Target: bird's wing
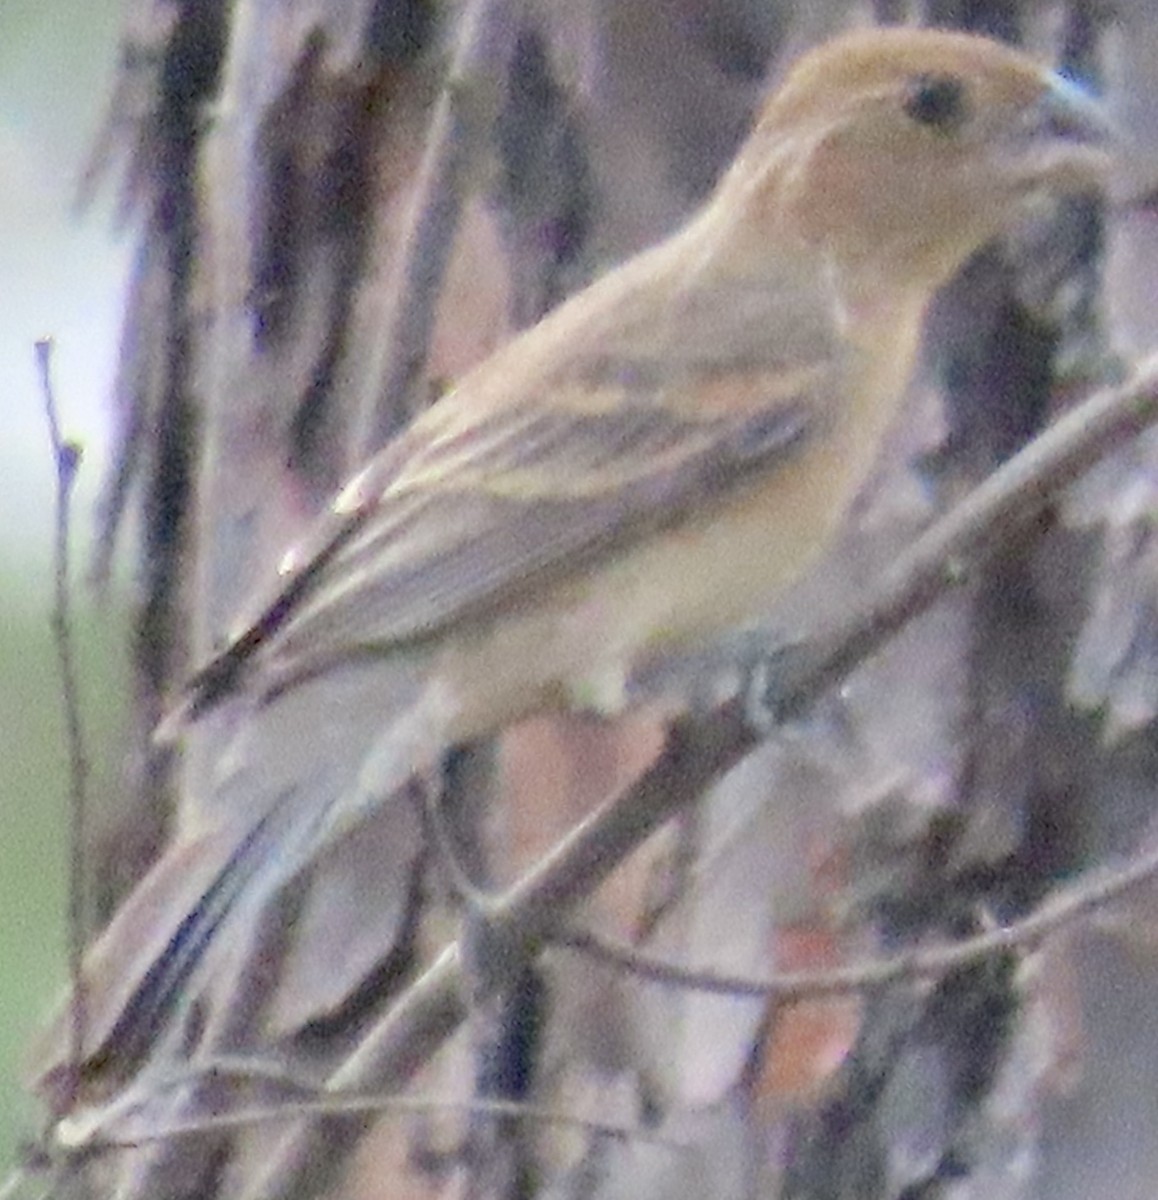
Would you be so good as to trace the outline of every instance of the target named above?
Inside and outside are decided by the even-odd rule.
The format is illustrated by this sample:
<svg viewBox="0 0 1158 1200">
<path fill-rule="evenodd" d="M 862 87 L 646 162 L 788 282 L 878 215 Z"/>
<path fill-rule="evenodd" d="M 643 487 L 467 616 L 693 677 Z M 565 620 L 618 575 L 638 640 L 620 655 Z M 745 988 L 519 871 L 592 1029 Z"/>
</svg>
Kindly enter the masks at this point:
<svg viewBox="0 0 1158 1200">
<path fill-rule="evenodd" d="M 472 409 L 469 397 L 448 397 L 352 482 L 292 557 L 278 589 L 243 632 L 193 680 L 182 712 L 197 714 L 232 689 L 237 676 L 256 651 L 283 681 L 351 656 L 382 652 L 436 635 L 451 624 L 516 600 L 521 590 L 549 573 L 562 575 L 657 528 L 675 526 L 691 509 L 790 458 L 809 435 L 836 390 L 833 356 L 819 354 L 811 364 L 787 369 L 783 361 L 721 372 L 682 370 L 680 382 L 653 383 L 620 372 L 553 385 L 551 405 L 527 401 Z"/>
</svg>

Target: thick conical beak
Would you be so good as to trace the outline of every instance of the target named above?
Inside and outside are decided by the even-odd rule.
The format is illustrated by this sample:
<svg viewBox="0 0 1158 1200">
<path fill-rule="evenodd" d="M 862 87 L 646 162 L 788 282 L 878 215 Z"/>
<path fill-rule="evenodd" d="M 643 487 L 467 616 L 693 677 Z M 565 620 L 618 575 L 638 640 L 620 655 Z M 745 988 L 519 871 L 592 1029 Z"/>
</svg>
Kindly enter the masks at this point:
<svg viewBox="0 0 1158 1200">
<path fill-rule="evenodd" d="M 1108 150 L 1119 139 L 1103 105 L 1079 85 L 1055 73 L 1048 75 L 1048 86 L 1037 106 L 1038 131 L 1043 136 L 1080 145 L 1101 146 Z"/>
<path fill-rule="evenodd" d="M 1019 133 L 1020 148 L 1030 169 L 1030 181 L 1068 189 L 1104 187 L 1115 150 L 1121 141 L 1102 104 L 1078 85 L 1055 73 L 1049 73 L 1040 98 L 1028 111 L 1025 123 Z"/>
</svg>

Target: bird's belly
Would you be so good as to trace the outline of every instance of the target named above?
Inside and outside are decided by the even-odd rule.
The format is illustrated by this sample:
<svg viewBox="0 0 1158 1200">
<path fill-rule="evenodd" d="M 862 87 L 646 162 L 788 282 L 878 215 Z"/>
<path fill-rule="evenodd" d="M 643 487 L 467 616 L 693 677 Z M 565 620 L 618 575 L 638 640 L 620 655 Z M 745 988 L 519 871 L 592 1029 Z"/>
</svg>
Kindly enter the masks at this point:
<svg viewBox="0 0 1158 1200">
<path fill-rule="evenodd" d="M 624 705 L 626 683 L 640 667 L 708 645 L 716 636 L 757 623 L 813 563 L 827 545 L 872 461 L 875 442 L 867 449 L 830 439 L 682 524 L 560 580 L 546 593 L 532 588 L 530 605 L 511 607 L 450 639 L 438 652 L 440 663 L 434 674 L 448 690 L 455 740 L 479 737 L 538 709 L 555 706 L 611 713 Z"/>
</svg>

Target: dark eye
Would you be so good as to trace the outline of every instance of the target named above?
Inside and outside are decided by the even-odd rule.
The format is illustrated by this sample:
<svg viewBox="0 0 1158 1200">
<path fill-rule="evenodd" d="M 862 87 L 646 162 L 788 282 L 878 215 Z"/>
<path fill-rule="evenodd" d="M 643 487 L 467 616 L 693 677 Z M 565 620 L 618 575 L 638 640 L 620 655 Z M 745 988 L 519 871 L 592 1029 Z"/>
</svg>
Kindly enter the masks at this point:
<svg viewBox="0 0 1158 1200">
<path fill-rule="evenodd" d="M 951 132 L 960 126 L 966 118 L 968 105 L 964 83 L 956 77 L 940 75 L 920 75 L 909 82 L 904 101 L 905 112 L 916 122 L 942 132 Z"/>
</svg>

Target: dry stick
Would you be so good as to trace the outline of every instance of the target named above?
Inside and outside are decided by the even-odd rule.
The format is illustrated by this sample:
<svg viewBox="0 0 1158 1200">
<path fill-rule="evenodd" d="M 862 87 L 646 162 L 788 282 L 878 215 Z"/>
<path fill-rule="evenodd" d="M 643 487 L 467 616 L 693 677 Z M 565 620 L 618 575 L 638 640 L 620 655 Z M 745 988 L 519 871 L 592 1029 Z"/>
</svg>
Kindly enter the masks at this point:
<svg viewBox="0 0 1158 1200">
<path fill-rule="evenodd" d="M 691 970 L 641 953 L 633 947 L 581 930 L 550 937 L 551 945 L 581 952 L 653 983 L 736 997 L 771 998 L 784 1005 L 868 991 L 897 983 L 936 979 L 998 953 L 1030 950 L 1050 935 L 1101 909 L 1158 876 L 1158 846 L 1117 868 L 1092 872 L 1088 878 L 1049 897 L 1025 918 L 954 943 L 937 945 L 830 970 L 787 972 L 762 981 Z M 116 1104 L 60 1141 L 83 1147 L 87 1153 L 140 1147 L 172 1138 L 309 1116 L 434 1113 L 452 1111 L 529 1119 L 538 1123 L 573 1127 L 617 1139 L 641 1137 L 677 1148 L 676 1144 L 628 1128 L 593 1121 L 515 1101 L 484 1099 L 457 1101 L 421 1096 L 337 1093 L 320 1094 L 317 1082 L 278 1065 L 270 1067 L 250 1060 L 219 1059 L 151 1082 L 150 1093 L 154 1098 L 159 1087 L 188 1085 L 211 1075 L 230 1079 L 277 1083 L 299 1095 L 292 1103 L 250 1107 L 150 1128 L 145 1134 L 116 1134 L 116 1122 L 130 1119 L 140 1097 Z"/>
<path fill-rule="evenodd" d="M 775 681 L 777 718 L 786 719 L 800 714 L 821 693 L 849 673 L 890 636 L 1009 541 L 1050 503 L 1057 493 L 1108 454 L 1134 439 L 1158 420 L 1158 353 L 1137 364 L 1124 384 L 1102 390 L 1069 411 L 966 496 L 891 565 L 864 605 L 859 605 L 830 631 L 808 642 Z"/>
<path fill-rule="evenodd" d="M 1099 458 L 1130 441 L 1158 419 L 1158 356 L 1151 356 L 1122 387 L 1102 390 L 1061 418 L 921 536 L 858 607 L 834 629 L 814 641 L 778 674 L 775 701 L 779 716 L 797 714 L 1001 546 Z M 491 905 L 491 919 L 530 948 L 558 925 L 573 904 L 590 894 L 627 856 L 682 807 L 688 806 L 761 740 L 742 701 L 734 698 L 706 715 L 686 716 L 673 723 L 658 761 L 624 793 L 601 806 L 565 838 L 527 876 Z M 454 943 L 412 984 L 325 1085 L 328 1091 L 397 1087 L 426 1062 L 466 1017 L 465 979 L 459 945 Z M 324 1124 L 298 1124 L 271 1155 L 268 1171 L 246 1200 L 300 1195 L 298 1184 L 327 1159 L 327 1135 Z"/>
<path fill-rule="evenodd" d="M 474 165 L 493 123 L 492 115 L 501 88 L 500 65 L 506 63 L 517 29 L 516 12 L 520 0 L 470 0 L 461 18 L 452 63 L 434 111 L 418 173 L 417 189 L 398 240 L 398 255 L 387 286 L 390 308 L 387 326 L 377 344 L 380 352 L 363 373 L 368 389 L 359 404 L 362 426 L 357 438 L 355 461 L 365 461 L 401 428 L 410 414 L 408 402 L 412 387 L 425 366 L 441 284 Z"/>
<path fill-rule="evenodd" d="M 70 1058 L 74 1067 L 83 1060 L 86 1022 L 86 1010 L 82 971 L 85 946 L 85 871 L 87 791 L 88 770 L 72 641 L 69 562 L 71 495 L 82 453 L 78 444 L 63 437 L 51 378 L 52 341 L 45 337 L 35 343 L 38 372 L 56 472 L 52 627 L 60 674 L 65 731 L 69 761 L 69 783 L 68 960 L 71 983 L 70 1018 Z M 66 1107 L 73 1107 L 79 1082 L 74 1069 L 67 1083 Z"/>
<path fill-rule="evenodd" d="M 651 982 L 731 996 L 773 999 L 785 1006 L 828 997 L 859 993 L 899 982 L 935 979 L 1001 952 L 1029 950 L 1056 931 L 1100 909 L 1158 875 L 1158 848 L 1154 848 L 1116 869 L 1097 871 L 1077 884 L 1049 896 L 1025 918 L 960 941 L 927 947 L 830 970 L 787 972 L 763 981 L 696 971 L 640 953 L 634 947 L 585 931 L 570 932 L 551 938 L 551 944 L 584 953 Z"/>
<path fill-rule="evenodd" d="M 319 1093 L 314 1083 L 293 1078 L 289 1072 L 267 1072 L 248 1064 L 220 1062 L 203 1067 L 195 1074 L 185 1073 L 163 1082 L 179 1086 L 211 1076 L 237 1083 L 273 1080 L 299 1094 L 292 1102 L 244 1106 L 212 1114 L 153 1125 L 143 1132 L 116 1133 L 115 1121 L 101 1120 L 96 1130 L 75 1141 L 88 1154 L 144 1147 L 166 1142 L 176 1137 L 202 1136 L 206 1133 L 247 1129 L 256 1124 L 283 1122 L 307 1114 L 319 1117 L 394 1114 L 404 1116 L 456 1113 L 512 1118 L 578 1130 L 621 1141 L 638 1141 L 679 1149 L 684 1147 L 670 1138 L 632 1126 L 603 1122 L 516 1101 L 480 1098 L 461 1100 L 415 1095 L 350 1094 Z M 117 1118 L 130 1121 L 131 1112 Z"/>
<path fill-rule="evenodd" d="M 610 874 L 626 854 L 659 827 L 681 805 L 696 799 L 710 784 L 758 743 L 759 735 L 745 718 L 741 701 L 733 701 L 703 718 L 681 718 L 672 724 L 662 756 L 625 795 L 604 804 L 578 826 L 508 892 L 488 905 L 496 940 L 520 940 L 528 950 L 573 906 Z M 427 971 L 415 981 L 346 1063 L 326 1081 L 326 1092 L 384 1090 L 399 1084 L 422 1065 L 467 1017 L 467 979 L 458 942 L 447 947 Z M 268 1170 L 245 1195 L 245 1200 L 308 1195 L 299 1190 L 303 1179 L 320 1179 L 335 1141 L 323 1123 L 299 1122 L 270 1157 Z"/>
<path fill-rule="evenodd" d="M 176 1137 L 203 1136 L 209 1133 L 250 1129 L 255 1125 L 282 1122 L 308 1113 L 317 1117 L 368 1115 L 378 1116 L 392 1112 L 405 1116 L 457 1113 L 529 1120 L 535 1123 L 575 1129 L 620 1141 L 659 1143 L 674 1149 L 683 1148 L 669 1139 L 664 1140 L 636 1128 L 595 1121 L 572 1114 L 534 1107 L 521 1102 L 494 1100 L 456 1101 L 443 1098 L 368 1095 L 324 1094 L 314 1099 L 296 1102 L 292 1108 L 282 1104 L 250 1107 L 164 1124 L 139 1135 L 99 1136 L 84 1148 L 89 1152 L 141 1148 L 169 1141 Z"/>
</svg>

